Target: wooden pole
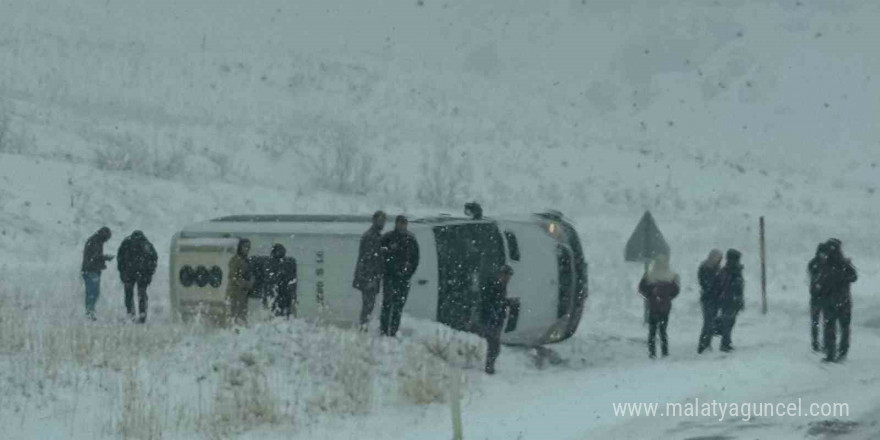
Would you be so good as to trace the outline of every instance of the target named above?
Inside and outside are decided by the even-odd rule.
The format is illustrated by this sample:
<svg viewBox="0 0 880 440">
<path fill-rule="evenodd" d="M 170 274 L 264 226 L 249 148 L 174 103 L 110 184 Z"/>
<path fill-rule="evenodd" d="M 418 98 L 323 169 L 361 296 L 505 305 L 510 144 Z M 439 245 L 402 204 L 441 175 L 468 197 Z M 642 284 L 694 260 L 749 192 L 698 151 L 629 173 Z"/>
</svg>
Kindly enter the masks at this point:
<svg viewBox="0 0 880 440">
<path fill-rule="evenodd" d="M 765 233 L 765 223 L 764 218 L 762 215 L 759 222 L 760 236 L 760 248 L 761 270 L 762 307 L 762 314 L 766 314 L 768 309 L 767 306 L 766 277 L 766 256 Z"/>
<path fill-rule="evenodd" d="M 450 400 L 452 420 L 453 430 L 453 440 L 462 440 L 463 438 L 461 415 L 461 407 L 460 402 L 461 370 L 455 367 L 451 367 L 451 375 Z"/>
</svg>

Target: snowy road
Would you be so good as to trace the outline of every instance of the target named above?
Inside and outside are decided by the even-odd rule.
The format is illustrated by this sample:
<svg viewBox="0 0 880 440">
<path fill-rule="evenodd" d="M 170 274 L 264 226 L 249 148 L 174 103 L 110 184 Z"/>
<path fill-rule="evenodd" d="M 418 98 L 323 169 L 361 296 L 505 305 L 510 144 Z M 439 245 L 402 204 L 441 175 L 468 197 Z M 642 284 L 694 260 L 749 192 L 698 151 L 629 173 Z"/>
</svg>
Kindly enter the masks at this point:
<svg viewBox="0 0 880 440">
<path fill-rule="evenodd" d="M 825 365 L 809 348 L 808 329 L 804 317 L 770 315 L 763 317 L 747 311 L 736 328 L 736 353 L 724 354 L 716 351 L 699 356 L 695 351 L 698 321 L 683 317 L 680 311 L 674 312 L 670 329 L 672 352 L 670 358 L 652 361 L 647 358 L 642 328 L 637 322 L 621 323 L 612 329 L 586 326 L 577 339 L 553 347 L 569 364 L 537 370 L 522 350 L 506 349 L 500 361 L 499 374 L 494 377 L 470 376 L 480 387 L 466 398 L 463 406 L 465 438 L 472 439 L 758 439 L 804 439 L 810 432 L 818 438 L 831 431 L 820 426 L 834 417 L 752 417 L 747 421 L 727 416 L 723 422 L 714 417 L 615 417 L 612 403 L 687 403 L 716 401 L 720 403 L 796 403 L 800 398 L 806 412 L 810 403 L 848 403 L 850 415 L 839 420 L 858 423 L 854 426 L 842 425 L 847 435 L 835 438 L 866 439 L 880 437 L 880 427 L 875 424 L 880 395 L 867 390 L 880 390 L 880 333 L 877 328 L 858 327 L 854 329 L 856 343 L 846 364 Z M 319 430 L 302 433 L 298 438 L 344 439 L 387 438 L 404 439 L 447 438 L 450 434 L 449 408 L 438 405 L 425 411 L 386 409 L 373 418 L 325 426 Z"/>
</svg>

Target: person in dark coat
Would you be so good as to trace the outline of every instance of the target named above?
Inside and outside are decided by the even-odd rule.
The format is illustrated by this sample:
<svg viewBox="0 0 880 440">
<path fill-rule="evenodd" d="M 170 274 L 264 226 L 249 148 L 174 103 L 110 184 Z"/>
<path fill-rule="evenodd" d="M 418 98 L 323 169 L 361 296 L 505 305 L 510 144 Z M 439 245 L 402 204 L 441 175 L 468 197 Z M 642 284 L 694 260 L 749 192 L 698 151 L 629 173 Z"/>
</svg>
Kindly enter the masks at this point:
<svg viewBox="0 0 880 440">
<path fill-rule="evenodd" d="M 386 213 L 377 210 L 372 217 L 372 225 L 361 237 L 353 282 L 353 287 L 361 291 L 363 302 L 359 322 L 363 330 L 367 330 L 367 324 L 374 308 L 375 302 L 380 290 L 382 277 L 384 271 L 381 247 L 382 232 L 386 221 Z"/>
<path fill-rule="evenodd" d="M 247 278 L 253 281 L 253 287 L 249 295 L 261 299 L 264 308 L 269 309 L 274 304 L 272 287 L 270 281 L 270 271 L 269 264 L 270 256 L 260 255 L 252 255 L 247 258 L 248 265 L 247 268 L 248 271 Z"/>
<path fill-rule="evenodd" d="M 719 305 L 721 313 L 721 328 L 722 338 L 720 351 L 729 352 L 733 350 L 732 341 L 732 331 L 735 324 L 737 314 L 744 308 L 744 289 L 743 266 L 741 263 L 741 253 L 735 249 L 729 249 L 727 252 L 725 265 L 722 269 L 719 278 Z"/>
<path fill-rule="evenodd" d="M 404 215 L 396 218 L 395 229 L 382 236 L 380 244 L 384 262 L 383 297 L 382 308 L 380 316 L 380 327 L 382 335 L 395 336 L 399 328 L 402 311 L 405 305 L 410 289 L 410 281 L 419 264 L 419 248 L 416 238 L 407 229 L 408 221 Z"/>
<path fill-rule="evenodd" d="M 482 294 L 480 306 L 480 317 L 484 337 L 487 343 L 487 350 L 485 372 L 490 375 L 495 373 L 495 363 L 500 353 L 500 338 L 502 333 L 505 316 L 505 311 L 508 285 L 514 271 L 507 265 L 503 265 L 495 279 L 491 280 L 486 288 L 482 289 Z"/>
<path fill-rule="evenodd" d="M 145 236 L 142 231 L 136 230 L 120 244 L 117 254 L 117 267 L 119 271 L 121 280 L 124 286 L 126 310 L 130 318 L 135 319 L 135 310 L 133 300 L 135 284 L 137 286 L 139 315 L 136 320 L 140 323 L 144 323 L 147 317 L 148 303 L 147 289 L 156 270 L 158 257 L 154 247 Z"/>
<path fill-rule="evenodd" d="M 669 258 L 665 255 L 660 255 L 655 258 L 651 268 L 640 281 L 639 292 L 645 300 L 649 310 L 649 330 L 648 341 L 649 357 L 656 358 L 656 336 L 659 330 L 661 342 L 661 352 L 663 357 L 668 356 L 668 339 L 666 330 L 672 301 L 680 292 L 680 283 L 678 275 L 672 272 L 669 267 Z"/>
<path fill-rule="evenodd" d="M 84 249 L 81 270 L 85 286 L 85 302 L 86 314 L 89 319 L 95 320 L 95 306 L 100 295 L 100 287 L 101 273 L 106 267 L 107 262 L 113 260 L 113 256 L 104 254 L 103 248 L 105 243 L 111 238 L 112 234 L 108 227 L 102 227 L 87 240 Z"/>
<path fill-rule="evenodd" d="M 825 362 L 843 361 L 848 354 L 850 339 L 850 328 L 852 309 L 851 284 L 857 281 L 857 271 L 849 259 L 844 257 L 840 240 L 831 239 L 826 242 L 828 257 L 827 264 L 821 269 L 823 281 L 822 287 L 825 296 L 823 309 L 824 321 L 824 342 L 826 353 Z M 838 322 L 841 328 L 841 338 L 838 352 L 836 333 Z"/>
<path fill-rule="evenodd" d="M 698 345 L 698 353 L 701 353 L 711 346 L 712 335 L 714 334 L 719 310 L 719 276 L 723 255 L 721 251 L 717 249 L 713 249 L 710 253 L 707 258 L 700 266 L 698 272 L 698 279 L 701 290 L 700 299 L 703 315 L 703 324 Z"/>
<path fill-rule="evenodd" d="M 249 267 L 248 256 L 251 244 L 248 239 L 240 239 L 237 247 L 236 254 L 229 260 L 228 271 L 227 300 L 229 307 L 229 311 L 230 323 L 234 325 L 243 325 L 247 323 L 248 303 L 248 297 L 253 287 L 253 281 Z"/>
<path fill-rule="evenodd" d="M 296 260 L 291 257 L 286 257 L 286 250 L 282 244 L 275 244 L 271 251 L 271 256 L 267 263 L 268 281 L 269 289 L 274 300 L 272 308 L 275 315 L 281 317 L 288 318 L 292 315 L 296 317 L 297 270 Z"/>
<path fill-rule="evenodd" d="M 825 298 L 823 286 L 823 269 L 826 265 L 828 260 L 828 247 L 827 243 L 822 243 L 818 245 L 815 256 L 808 264 L 807 270 L 809 278 L 810 308 L 811 338 L 811 345 L 813 350 L 817 352 L 821 351 L 819 340 L 819 330 Z"/>
</svg>

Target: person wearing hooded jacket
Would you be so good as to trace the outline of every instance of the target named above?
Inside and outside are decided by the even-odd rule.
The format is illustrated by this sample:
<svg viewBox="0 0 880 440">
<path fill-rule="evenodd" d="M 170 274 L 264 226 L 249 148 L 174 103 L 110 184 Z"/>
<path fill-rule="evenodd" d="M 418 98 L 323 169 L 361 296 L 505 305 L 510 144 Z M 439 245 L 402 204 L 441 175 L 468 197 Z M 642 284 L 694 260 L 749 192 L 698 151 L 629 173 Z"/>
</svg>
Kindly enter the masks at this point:
<svg viewBox="0 0 880 440">
<path fill-rule="evenodd" d="M 124 289 L 126 311 L 131 318 L 135 319 L 135 311 L 133 298 L 135 284 L 137 287 L 139 313 L 136 320 L 140 323 L 144 323 L 147 317 L 148 301 L 147 289 L 155 273 L 158 257 L 154 247 L 140 230 L 136 230 L 128 237 L 123 240 L 117 252 L 117 266 Z"/>
<path fill-rule="evenodd" d="M 656 334 L 660 334 L 662 356 L 668 356 L 668 345 L 667 328 L 672 300 L 680 293 L 680 283 L 678 275 L 671 271 L 669 267 L 669 257 L 665 255 L 660 255 L 655 258 L 651 268 L 643 277 L 639 285 L 639 292 L 645 300 L 648 307 L 648 318 L 649 328 L 648 343 L 649 357 L 656 358 Z"/>
<path fill-rule="evenodd" d="M 87 240 L 84 249 L 81 270 L 85 286 L 85 302 L 86 314 L 89 319 L 95 320 L 95 306 L 100 295 L 100 287 L 101 273 L 106 267 L 106 263 L 114 258 L 112 255 L 105 255 L 103 249 L 104 245 L 112 236 L 110 229 L 106 226 L 101 228 Z"/>
<path fill-rule="evenodd" d="M 822 285 L 824 325 L 824 342 L 826 353 L 824 361 L 829 362 L 843 361 L 848 353 L 850 341 L 850 327 L 852 311 L 851 284 L 857 281 L 857 271 L 851 261 L 843 256 L 841 240 L 831 239 L 826 242 L 828 257 L 827 263 L 821 269 L 823 281 Z M 841 328 L 841 338 L 838 352 L 836 332 L 838 323 Z"/>
<path fill-rule="evenodd" d="M 820 243 L 817 248 L 815 255 L 808 264 L 807 271 L 809 279 L 810 307 L 811 339 L 811 344 L 813 351 L 820 352 L 821 350 L 819 339 L 819 329 L 822 318 L 822 314 L 825 299 L 823 286 L 824 282 L 824 273 L 822 269 L 827 265 L 828 259 L 828 247 L 827 243 Z"/>
<path fill-rule="evenodd" d="M 703 315 L 703 324 L 698 345 L 698 353 L 701 353 L 711 346 L 711 341 L 714 334 L 719 310 L 719 277 L 723 255 L 721 251 L 717 249 L 713 249 L 709 254 L 706 260 L 701 263 L 698 272 L 698 280 L 701 290 L 700 298 Z"/>
<path fill-rule="evenodd" d="M 272 308 L 275 316 L 290 318 L 291 315 L 296 316 L 297 271 L 297 267 L 296 260 L 291 257 L 286 257 L 286 250 L 284 246 L 280 244 L 274 244 L 269 258 L 266 264 L 268 275 L 268 285 L 274 300 Z"/>
<path fill-rule="evenodd" d="M 744 289 L 743 266 L 741 262 L 741 253 L 735 249 L 729 249 L 726 254 L 726 262 L 719 275 L 719 305 L 721 313 L 721 328 L 722 338 L 720 351 L 729 352 L 733 350 L 732 341 L 732 331 L 735 324 L 737 314 L 744 308 Z"/>
</svg>

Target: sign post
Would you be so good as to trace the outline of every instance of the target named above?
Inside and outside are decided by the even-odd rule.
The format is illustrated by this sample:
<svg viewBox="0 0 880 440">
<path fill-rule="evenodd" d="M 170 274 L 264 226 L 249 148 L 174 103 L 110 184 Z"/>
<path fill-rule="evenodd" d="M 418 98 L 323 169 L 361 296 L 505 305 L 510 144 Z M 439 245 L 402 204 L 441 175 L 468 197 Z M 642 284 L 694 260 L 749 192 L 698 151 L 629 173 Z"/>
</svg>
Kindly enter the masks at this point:
<svg viewBox="0 0 880 440">
<path fill-rule="evenodd" d="M 463 438 L 462 422 L 461 417 L 461 389 L 461 371 L 456 367 L 451 367 L 451 373 L 450 377 L 451 381 L 450 394 L 450 400 L 453 434 L 453 440 L 462 440 Z"/>
<path fill-rule="evenodd" d="M 650 263 L 654 258 L 660 255 L 670 255 L 670 248 L 656 224 L 653 217 L 649 211 L 646 211 L 637 225 L 635 230 L 626 245 L 624 258 L 626 262 L 643 262 L 645 273 L 648 272 Z M 646 303 L 644 319 L 646 323 L 648 319 L 648 310 Z"/>
<path fill-rule="evenodd" d="M 762 305 L 762 314 L 766 314 L 768 309 L 767 304 L 766 279 L 766 256 L 765 233 L 765 223 L 764 218 L 762 215 L 759 220 L 760 246 L 761 272 Z"/>
</svg>

